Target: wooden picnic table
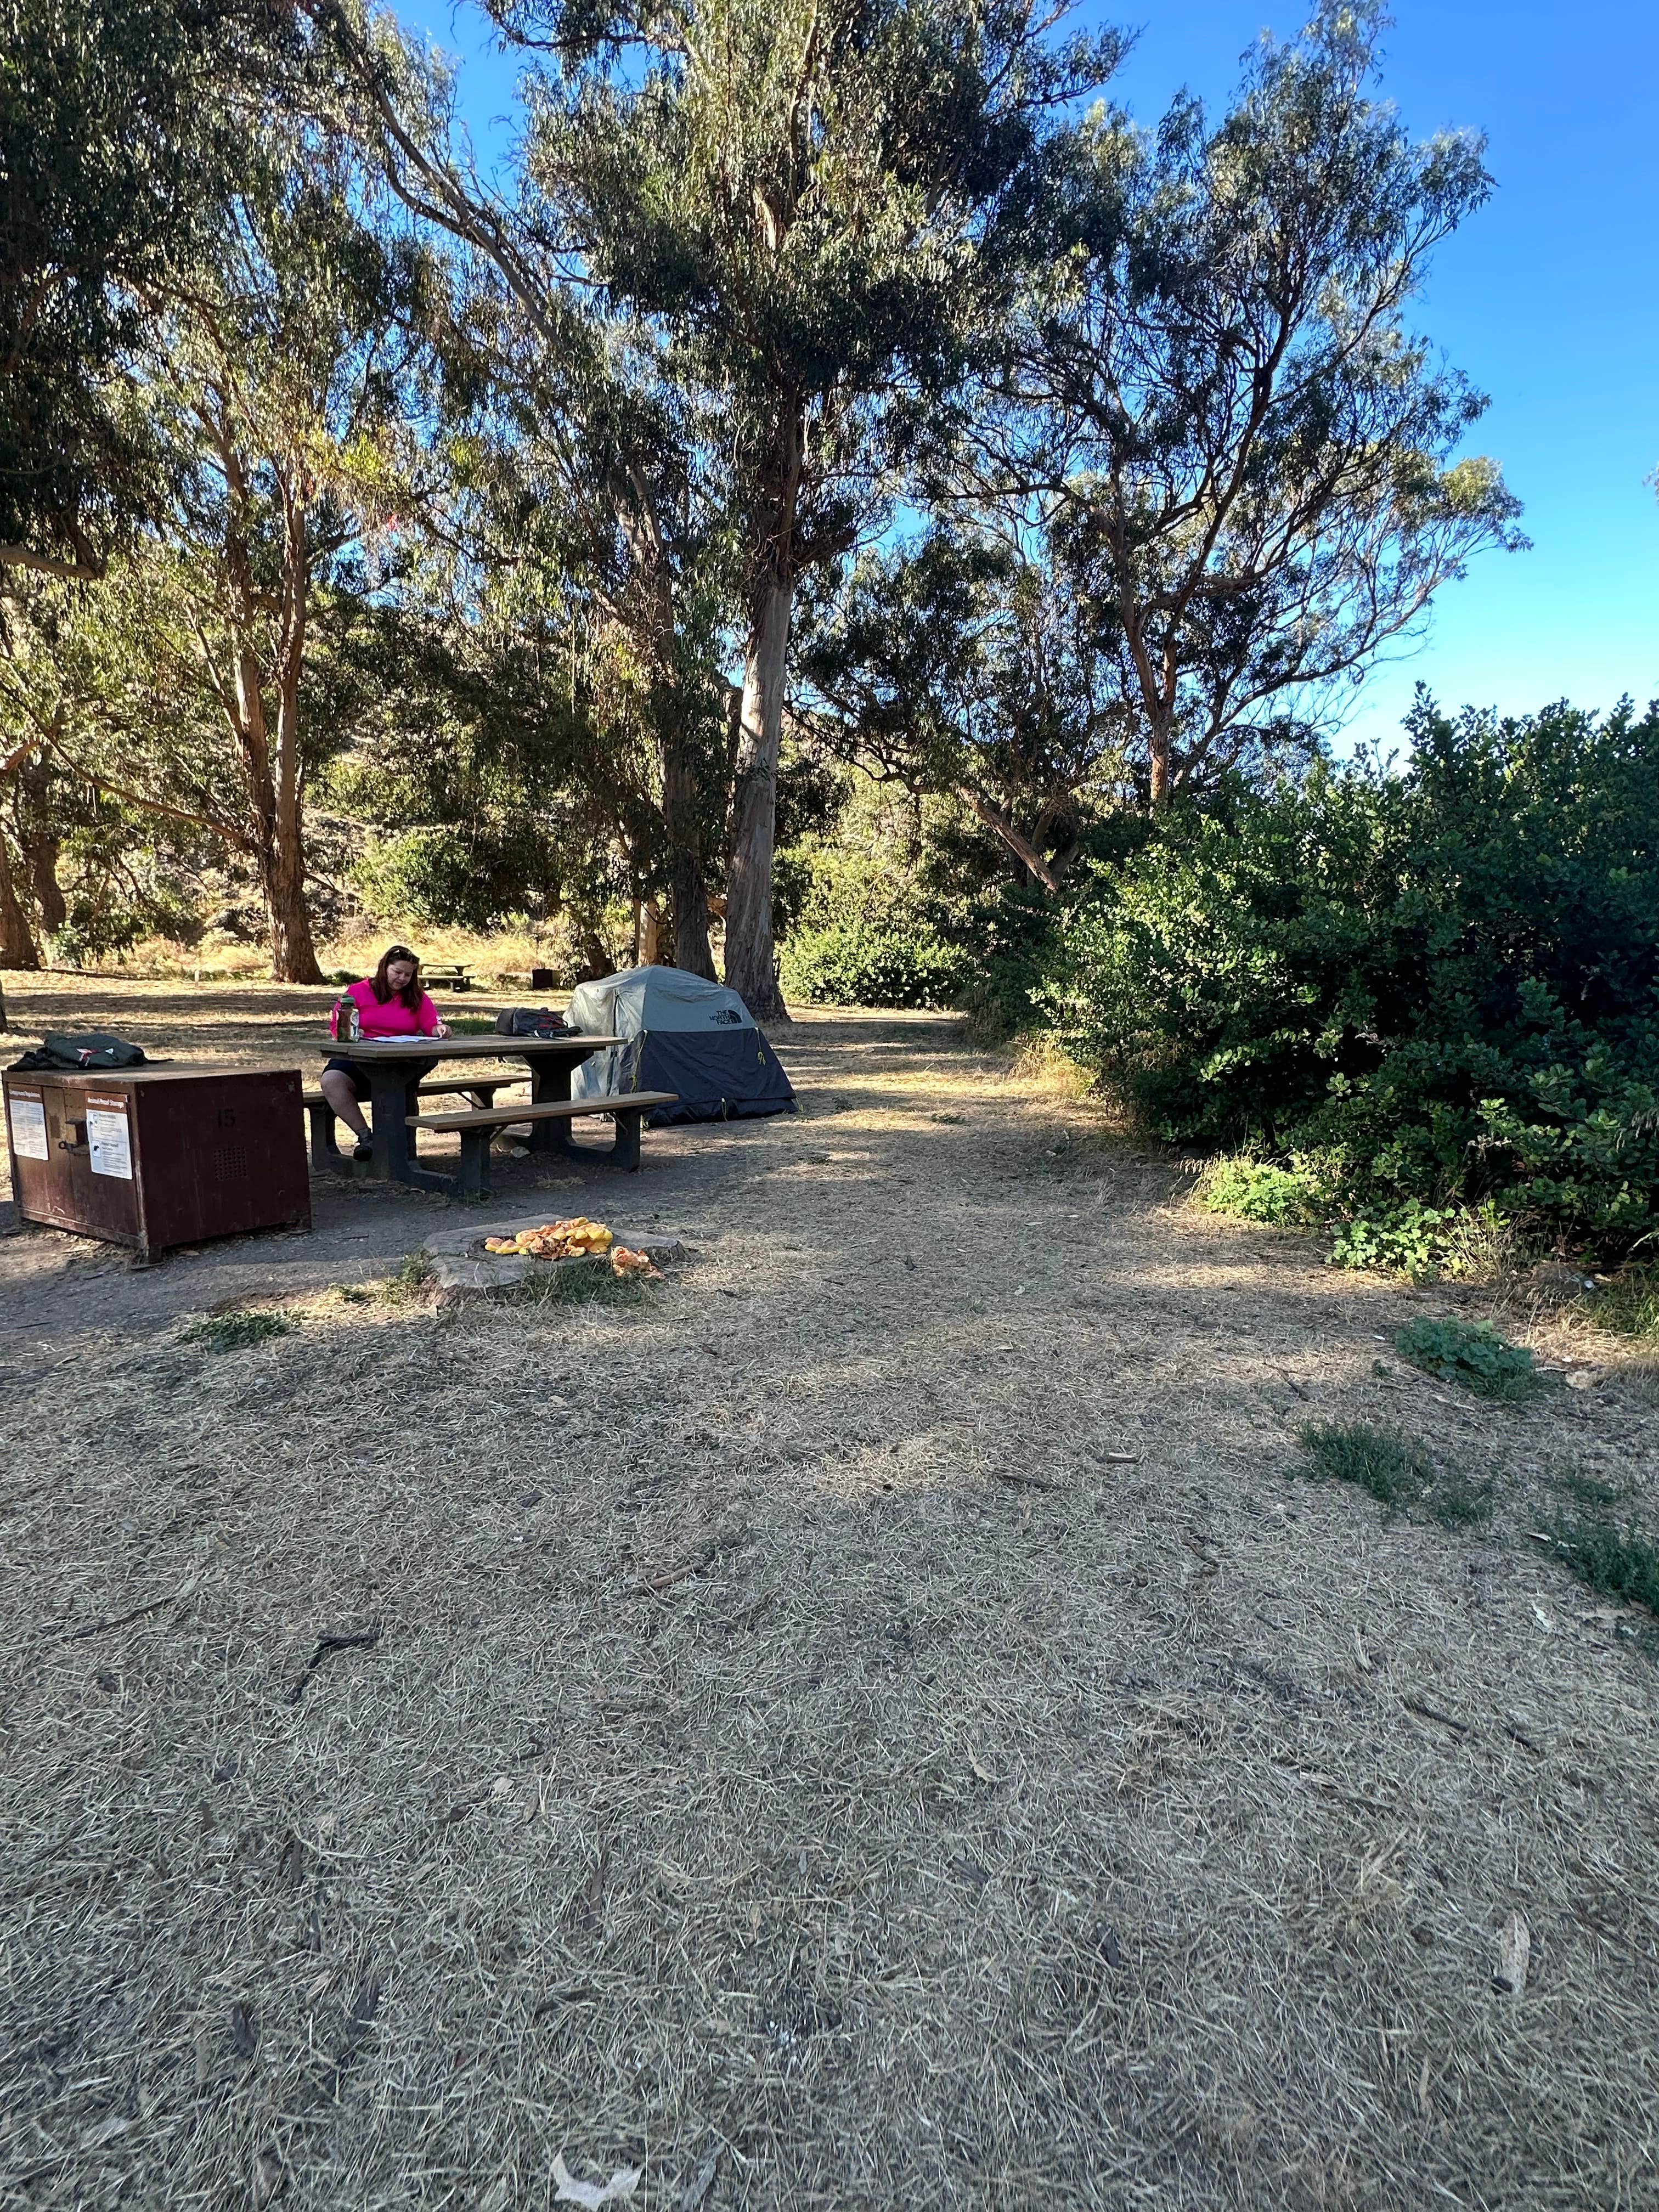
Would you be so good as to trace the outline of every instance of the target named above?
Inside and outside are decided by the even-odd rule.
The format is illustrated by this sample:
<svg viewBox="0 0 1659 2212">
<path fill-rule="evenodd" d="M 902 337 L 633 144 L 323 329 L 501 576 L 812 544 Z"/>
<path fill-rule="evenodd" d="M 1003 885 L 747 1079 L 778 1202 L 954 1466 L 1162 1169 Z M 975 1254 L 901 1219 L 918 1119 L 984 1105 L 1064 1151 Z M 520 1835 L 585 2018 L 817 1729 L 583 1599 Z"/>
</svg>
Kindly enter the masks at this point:
<svg viewBox="0 0 1659 2212">
<path fill-rule="evenodd" d="M 420 976 L 422 985 L 446 988 L 459 993 L 467 992 L 471 988 L 474 979 L 473 971 L 465 963 L 440 963 L 422 967 Z"/>
<path fill-rule="evenodd" d="M 618 1042 L 613 1036 L 571 1033 L 549 1037 L 529 1036 L 412 1036 L 349 1042 L 325 1040 L 321 1048 L 325 1056 L 343 1059 L 362 1070 L 369 1081 L 373 1152 L 369 1169 L 372 1176 L 448 1191 L 454 1178 L 421 1169 L 416 1163 L 414 1134 L 406 1123 L 417 1114 L 420 1072 L 427 1064 L 520 1060 L 528 1066 L 532 1105 L 570 1101 L 572 1069 L 595 1052 Z M 533 1122 L 528 1145 L 532 1152 L 577 1152 L 566 1121 L 550 1118 Z"/>
</svg>

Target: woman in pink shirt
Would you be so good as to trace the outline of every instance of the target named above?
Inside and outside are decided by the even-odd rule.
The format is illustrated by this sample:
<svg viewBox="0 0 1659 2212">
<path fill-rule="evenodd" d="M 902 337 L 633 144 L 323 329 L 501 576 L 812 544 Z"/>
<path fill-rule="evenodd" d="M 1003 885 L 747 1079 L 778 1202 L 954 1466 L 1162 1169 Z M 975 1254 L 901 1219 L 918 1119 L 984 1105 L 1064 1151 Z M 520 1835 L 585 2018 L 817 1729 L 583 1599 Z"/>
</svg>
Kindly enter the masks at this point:
<svg viewBox="0 0 1659 2212">
<path fill-rule="evenodd" d="M 343 995 L 356 1005 L 362 1040 L 417 1035 L 442 1037 L 449 1033 L 419 981 L 419 957 L 407 946 L 394 944 L 383 953 L 374 977 L 351 984 Z M 369 1084 L 362 1067 L 343 1054 L 328 1059 L 319 1085 L 332 1110 L 353 1129 L 357 1139 L 357 1157 L 368 1158 L 371 1137 L 357 1103 L 369 1096 Z M 437 1061 L 410 1063 L 409 1079 L 412 1085 L 422 1079 Z"/>
</svg>

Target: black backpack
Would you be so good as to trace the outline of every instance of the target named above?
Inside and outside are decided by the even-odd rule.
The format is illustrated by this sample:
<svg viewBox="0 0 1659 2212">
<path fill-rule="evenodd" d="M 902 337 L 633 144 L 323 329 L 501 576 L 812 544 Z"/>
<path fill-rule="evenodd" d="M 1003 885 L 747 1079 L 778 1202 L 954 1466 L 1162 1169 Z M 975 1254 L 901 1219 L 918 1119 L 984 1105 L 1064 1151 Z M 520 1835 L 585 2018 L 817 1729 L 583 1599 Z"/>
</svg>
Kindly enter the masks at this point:
<svg viewBox="0 0 1659 2212">
<path fill-rule="evenodd" d="M 517 1036 L 530 1036 L 550 1037 L 567 1033 L 568 1025 L 562 1015 L 549 1009 L 508 1008 L 497 1012 L 495 1026 L 496 1033 Z"/>
<path fill-rule="evenodd" d="M 13 1064 L 14 1069 L 33 1071 L 108 1071 L 134 1067 L 146 1064 L 146 1054 L 137 1044 L 108 1035 L 91 1034 L 76 1036 L 47 1035 L 40 1048 L 27 1053 Z"/>
</svg>

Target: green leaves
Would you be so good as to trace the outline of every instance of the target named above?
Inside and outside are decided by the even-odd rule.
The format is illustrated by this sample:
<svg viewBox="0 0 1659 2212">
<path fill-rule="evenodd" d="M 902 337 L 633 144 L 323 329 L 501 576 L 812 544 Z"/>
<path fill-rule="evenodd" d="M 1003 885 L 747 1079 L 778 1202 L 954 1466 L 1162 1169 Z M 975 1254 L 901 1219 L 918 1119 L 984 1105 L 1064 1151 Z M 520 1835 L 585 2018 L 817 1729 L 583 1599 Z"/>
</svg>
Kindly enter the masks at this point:
<svg viewBox="0 0 1659 2212">
<path fill-rule="evenodd" d="M 1559 1379 L 1536 1371 L 1530 1350 L 1510 1344 L 1487 1324 L 1422 1316 L 1395 1331 L 1393 1342 L 1401 1356 L 1426 1372 L 1443 1379 L 1456 1381 L 1479 1397 L 1510 1401 L 1524 1400 L 1554 1387 Z"/>
<path fill-rule="evenodd" d="M 1400 776 L 1317 771 L 1301 787 L 1223 792 L 1205 814 L 1175 812 L 1140 855 L 1097 872 L 1060 927 L 1041 998 L 1068 1048 L 1130 1094 L 1159 1132 L 1175 1141 L 1245 1148 L 1268 1160 L 1317 1155 L 1341 1258 L 1424 1273 L 1443 1264 L 1486 1208 L 1491 1222 L 1624 1249 L 1659 1225 L 1659 790 L 1650 764 L 1659 725 L 1623 711 L 1602 722 L 1562 707 L 1521 722 L 1468 714 L 1454 723 L 1425 703 L 1413 720 L 1413 759 Z"/>
</svg>

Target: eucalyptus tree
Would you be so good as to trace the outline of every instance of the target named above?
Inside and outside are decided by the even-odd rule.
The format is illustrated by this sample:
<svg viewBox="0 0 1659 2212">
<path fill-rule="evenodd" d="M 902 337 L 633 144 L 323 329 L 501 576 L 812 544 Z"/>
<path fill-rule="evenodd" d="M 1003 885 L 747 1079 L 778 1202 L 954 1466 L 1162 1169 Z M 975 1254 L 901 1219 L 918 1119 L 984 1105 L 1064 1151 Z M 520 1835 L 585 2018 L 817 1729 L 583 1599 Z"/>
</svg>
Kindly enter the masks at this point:
<svg viewBox="0 0 1659 2212">
<path fill-rule="evenodd" d="M 1329 688 L 1358 678 L 1380 647 L 1408 629 L 1481 548 L 1521 546 L 1516 505 L 1494 461 L 1458 451 L 1487 403 L 1408 329 L 1408 312 L 1431 255 L 1490 191 L 1480 138 L 1454 131 L 1414 144 L 1375 89 L 1378 7 L 1328 0 L 1299 40 L 1256 48 L 1235 100 L 1217 124 L 1184 96 L 1152 133 L 1101 107 L 1078 127 L 1052 174 L 1046 261 L 1024 295 L 1004 370 L 974 422 L 965 465 L 941 494 L 1022 526 L 1045 526 L 1094 621 L 1097 645 L 1140 756 L 1142 790 L 1153 806 L 1283 737 L 1304 744 Z"/>
<path fill-rule="evenodd" d="M 429 543 L 389 603 L 365 610 L 331 660 L 352 695 L 344 706 L 354 743 L 329 769 L 325 798 L 374 834 L 355 873 L 377 910 L 428 923 L 480 928 L 559 917 L 577 943 L 611 944 L 618 912 L 661 913 L 667 904 L 668 854 L 659 798 L 647 677 L 622 633 L 542 538 L 540 511 L 526 515 L 514 543 L 477 544 L 483 521 L 508 487 L 498 483 L 481 519 L 475 497 L 447 498 L 431 514 Z"/>
<path fill-rule="evenodd" d="M 283 9 L 258 0 L 0 0 L 0 568 L 82 577 L 100 574 L 118 523 L 143 504 L 150 482 L 143 422 L 129 406 L 131 373 L 148 318 L 143 298 L 190 263 L 215 233 L 252 123 L 299 51 Z"/>
<path fill-rule="evenodd" d="M 462 249 L 446 344 L 447 397 L 461 450 L 478 468 L 479 550 L 489 563 L 563 562 L 611 636 L 629 641 L 655 752 L 675 963 L 711 978 L 709 878 L 721 826 L 728 690 L 712 644 L 728 529 L 706 465 L 710 446 L 691 398 L 663 374 L 661 337 L 641 319 L 611 313 L 564 216 L 526 165 L 504 185 L 480 172 L 454 119 L 453 81 L 387 15 L 372 15 L 361 0 L 300 0 L 334 59 L 336 113 L 373 152 L 390 187 L 418 219 Z M 537 112 L 556 100 L 564 64 L 540 50 L 534 24 L 514 23 L 509 35 L 529 39 L 526 73 Z"/>
<path fill-rule="evenodd" d="M 795 707 L 805 727 L 838 757 L 917 794 L 949 794 L 964 802 L 1021 880 L 1058 891 L 1091 818 L 1127 799 L 1129 761 L 1114 689 L 1095 652 L 1091 621 L 1046 544 L 934 527 L 918 544 L 870 551 L 833 593 L 809 595 L 802 629 Z"/>
<path fill-rule="evenodd" d="M 795 590 L 801 575 L 842 559 L 885 520 L 895 466 L 995 329 L 1047 117 L 1102 81 L 1119 52 L 1114 36 L 1060 43 L 1026 0 L 682 0 L 644 7 L 548 0 L 542 20 L 560 64 L 534 114 L 528 167 L 615 313 L 640 319 L 663 338 L 662 375 L 702 401 L 715 423 L 736 552 L 737 630 L 744 670 L 726 890 L 726 978 L 765 1018 L 784 1012 L 774 974 L 772 889 L 778 775 Z"/>
<path fill-rule="evenodd" d="M 759 1013 L 781 1014 L 772 963 L 771 876 L 791 614 L 797 579 L 881 527 L 890 467 L 994 322 L 1006 263 L 1000 236 L 1012 205 L 1024 204 L 1046 116 L 1101 81 L 1119 51 L 1114 37 L 1060 44 L 1026 0 L 495 0 L 491 13 L 526 60 L 528 128 L 515 195 L 495 191 L 457 155 L 441 87 L 389 28 L 351 14 L 352 0 L 306 0 L 337 44 L 396 189 L 495 270 L 529 343 L 548 446 L 566 456 L 566 492 L 593 514 L 592 546 L 614 546 L 617 608 L 658 665 L 665 801 L 676 854 L 675 958 L 708 972 L 706 932 L 692 890 L 705 872 L 698 841 L 720 753 L 708 708 L 719 697 L 690 624 L 697 681 L 687 682 L 687 599 L 726 588 L 741 663 L 727 884 L 727 974 Z"/>
<path fill-rule="evenodd" d="M 99 585 L 13 622 L 0 672 L 13 725 L 90 787 L 220 837 L 255 870 L 265 905 L 273 977 L 319 981 L 306 893 L 307 779 L 343 733 L 325 715 L 308 726 L 307 709 L 319 614 L 365 588 L 376 538 L 419 492 L 422 465 L 409 428 L 419 416 L 420 306 L 428 280 L 426 250 L 364 221 L 360 175 L 343 144 L 290 118 L 273 119 L 245 152 L 243 178 L 214 255 L 202 257 L 146 301 L 150 323 L 134 390 L 157 471 L 149 523 Z"/>
</svg>

